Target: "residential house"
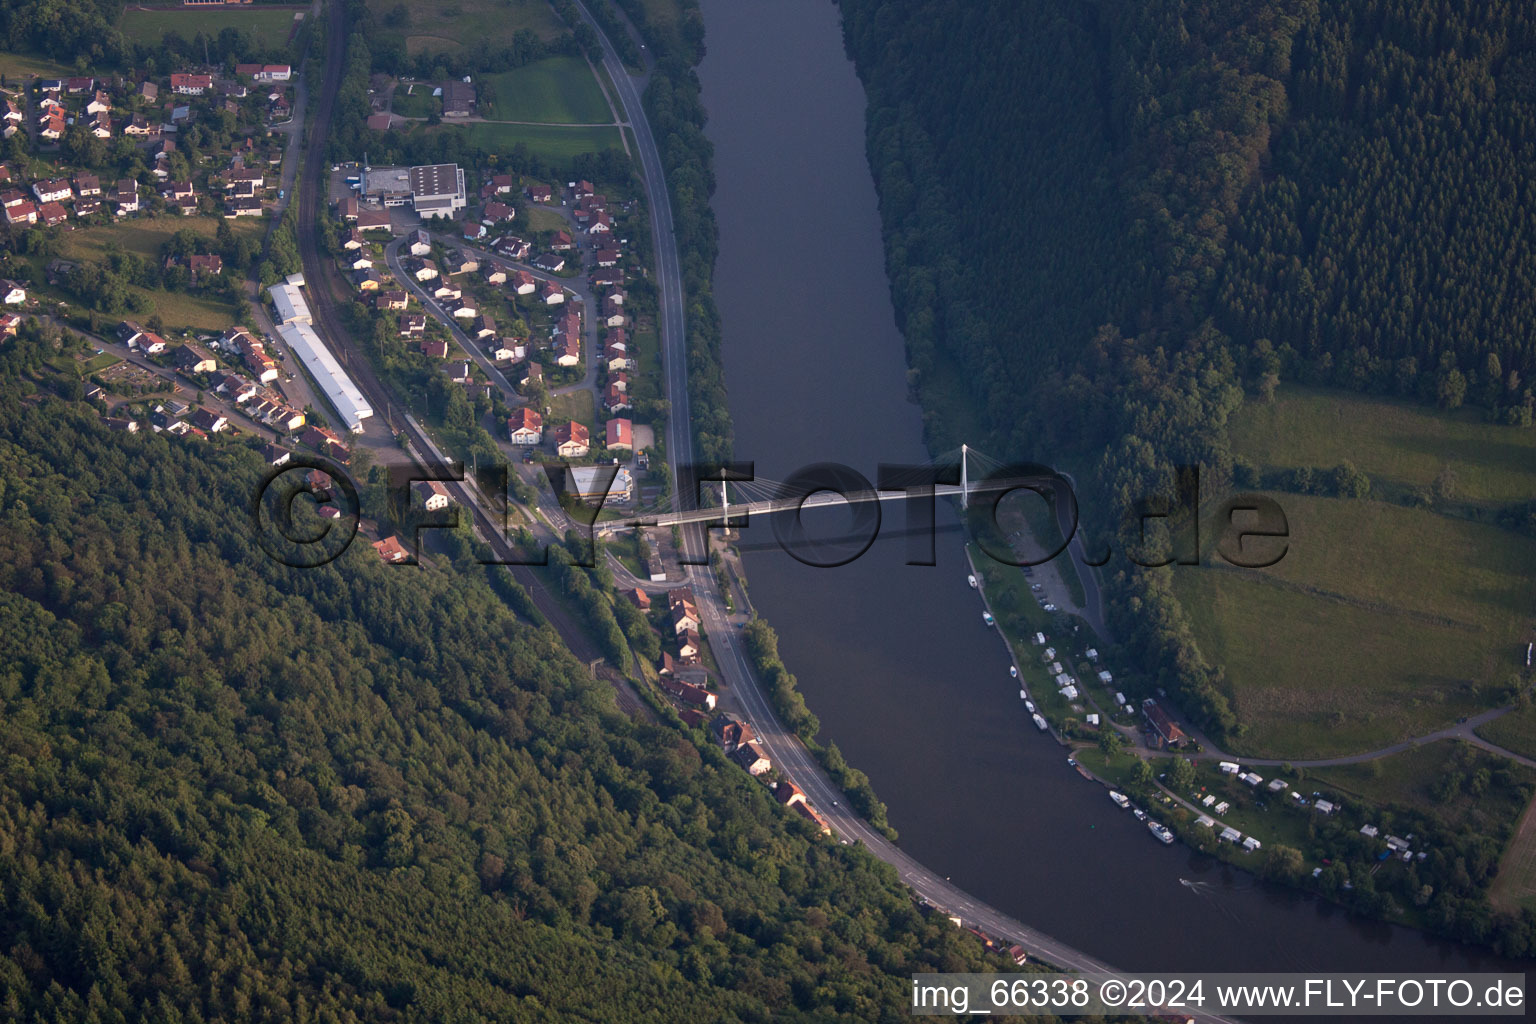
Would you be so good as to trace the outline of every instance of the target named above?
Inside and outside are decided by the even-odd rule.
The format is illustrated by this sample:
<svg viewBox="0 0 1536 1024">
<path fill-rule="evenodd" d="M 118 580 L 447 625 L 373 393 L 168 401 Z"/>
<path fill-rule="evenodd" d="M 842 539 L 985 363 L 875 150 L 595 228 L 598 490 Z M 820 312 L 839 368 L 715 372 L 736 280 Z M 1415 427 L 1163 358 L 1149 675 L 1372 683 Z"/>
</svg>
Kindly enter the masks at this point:
<svg viewBox="0 0 1536 1024">
<path fill-rule="evenodd" d="M 721 712 L 709 723 L 709 732 L 716 743 L 720 745 L 726 754 L 731 754 L 741 747 L 754 742 L 756 738 L 755 731 L 751 725 L 743 721 L 735 715 L 727 712 Z"/>
<path fill-rule="evenodd" d="M 582 348 L 579 335 L 565 333 L 557 336 L 555 343 L 556 365 L 563 367 L 576 367 L 581 361 Z"/>
<path fill-rule="evenodd" d="M 509 280 L 509 285 L 516 295 L 522 296 L 531 295 L 536 291 L 538 286 L 537 280 L 530 272 L 523 270 L 518 270 L 513 272 Z"/>
<path fill-rule="evenodd" d="M 473 364 L 467 360 L 457 360 L 446 367 L 446 374 L 453 383 L 466 384 L 473 380 Z"/>
<path fill-rule="evenodd" d="M 261 200 L 253 197 L 238 197 L 226 200 L 224 215 L 227 219 L 243 217 L 260 217 L 263 212 L 263 206 Z"/>
<path fill-rule="evenodd" d="M 8 312 L 0 315 L 0 336 L 10 337 L 15 336 L 22 321 L 21 315 L 14 313 Z"/>
<path fill-rule="evenodd" d="M 621 258 L 621 254 L 619 250 L 615 249 L 606 248 L 595 251 L 593 257 L 595 265 L 601 268 L 609 268 L 615 266 Z"/>
<path fill-rule="evenodd" d="M 109 115 L 102 114 L 93 119 L 89 127 L 91 134 L 98 139 L 108 139 L 112 137 L 112 123 Z"/>
<path fill-rule="evenodd" d="M 342 244 L 344 249 L 348 251 L 356 251 L 362 248 L 364 244 L 360 231 L 354 226 L 349 231 Z"/>
<path fill-rule="evenodd" d="M 12 280 L 6 279 L 0 279 L 0 303 L 7 305 L 20 305 L 25 303 L 27 299 L 27 293 L 24 286 Z"/>
<path fill-rule="evenodd" d="M 530 184 L 525 189 L 525 193 L 531 202 L 543 204 L 549 204 L 552 200 L 552 191 L 549 186 L 540 184 Z"/>
<path fill-rule="evenodd" d="M 96 81 L 93 77 L 78 76 L 66 79 L 64 91 L 70 95 L 82 95 L 95 89 Z"/>
<path fill-rule="evenodd" d="M 567 458 L 585 458 L 590 452 L 590 432 L 585 425 L 577 421 L 571 421 L 556 428 L 554 438 L 557 454 Z"/>
<path fill-rule="evenodd" d="M 530 362 L 526 366 L 518 382 L 520 386 L 525 388 L 532 384 L 542 383 L 544 375 L 543 365 L 536 362 Z"/>
<path fill-rule="evenodd" d="M 1181 729 L 1154 699 L 1149 698 L 1143 702 L 1143 712 L 1150 736 L 1158 746 L 1176 747 L 1187 738 Z"/>
<path fill-rule="evenodd" d="M 194 254 L 188 257 L 189 270 L 194 280 L 207 276 L 215 276 L 222 273 L 222 257 L 217 254 Z"/>
<path fill-rule="evenodd" d="M 502 236 L 494 245 L 495 250 L 513 261 L 525 261 L 531 251 L 531 245 L 526 240 L 513 236 Z"/>
<path fill-rule="evenodd" d="M 422 342 L 421 347 L 423 354 L 431 358 L 446 359 L 449 354 L 449 345 L 447 341 L 441 340 L 427 340 Z"/>
<path fill-rule="evenodd" d="M 523 339 L 508 337 L 502 337 L 490 341 L 487 345 L 487 350 L 491 357 L 500 362 L 517 362 L 527 357 L 527 344 Z"/>
<path fill-rule="evenodd" d="M 684 681 L 668 677 L 662 677 L 659 684 L 662 689 L 685 703 L 707 710 L 714 710 L 717 703 L 716 695 L 703 688 Z"/>
<path fill-rule="evenodd" d="M 425 330 L 426 318 L 424 314 L 414 314 L 406 313 L 397 318 L 398 332 L 401 336 L 422 335 Z"/>
<path fill-rule="evenodd" d="M 553 253 L 543 253 L 533 259 L 531 263 L 535 268 L 548 273 L 557 273 L 565 267 L 565 259 L 557 254 Z"/>
<path fill-rule="evenodd" d="M 632 404 L 626 390 L 615 382 L 609 382 L 604 394 L 604 406 L 607 412 L 613 413 L 632 409 Z"/>
<path fill-rule="evenodd" d="M 38 203 L 70 201 L 74 197 L 70 184 L 65 178 L 53 178 L 35 183 L 32 189 Z"/>
<path fill-rule="evenodd" d="M 114 194 L 114 199 L 117 205 L 117 214 L 122 215 L 139 211 L 138 181 L 128 178 L 118 180 Z"/>
<path fill-rule="evenodd" d="M 436 265 L 430 261 L 419 259 L 412 259 L 403 262 L 404 270 L 419 282 L 423 282 L 439 277 L 439 271 Z"/>
<path fill-rule="evenodd" d="M 38 217 L 45 226 L 52 227 L 64 222 L 68 216 L 67 210 L 58 202 L 48 202 L 42 204 L 38 209 Z"/>
<path fill-rule="evenodd" d="M 195 428 L 211 433 L 219 433 L 229 428 L 229 423 L 227 417 L 207 407 L 201 407 L 192 414 L 190 421 Z"/>
<path fill-rule="evenodd" d="M 443 483 L 435 480 L 417 480 L 412 483 L 411 488 L 413 495 L 419 499 L 425 511 L 437 511 L 447 508 L 450 503 L 450 495 Z"/>
<path fill-rule="evenodd" d="M 99 179 L 96 175 L 83 172 L 75 175 L 73 184 L 75 193 L 81 199 L 101 196 L 102 192 Z"/>
<path fill-rule="evenodd" d="M 394 535 L 375 542 L 371 545 L 385 563 L 392 564 L 397 564 L 410 560 L 410 554 Z"/>
<path fill-rule="evenodd" d="M 146 331 L 138 335 L 136 340 L 138 348 L 146 354 L 153 355 L 163 354 L 169 348 L 168 344 L 164 338 L 153 332 Z M 129 346 L 134 348 L 134 343 L 130 341 Z"/>
<path fill-rule="evenodd" d="M 20 203 L 6 205 L 4 211 L 7 223 L 12 225 L 21 224 L 34 224 L 37 220 L 37 210 L 33 203 L 24 199 Z"/>
<path fill-rule="evenodd" d="M 153 103 L 157 101 L 158 97 L 158 87 L 157 83 L 146 80 L 138 86 L 137 93 L 143 100 Z"/>
<path fill-rule="evenodd" d="M 492 225 L 513 219 L 516 211 L 509 205 L 498 202 L 487 202 L 482 209 L 482 222 L 488 225 Z"/>
<path fill-rule="evenodd" d="M 407 309 L 409 300 L 406 291 L 399 289 L 388 289 L 380 292 L 375 301 L 376 308 L 388 311 L 403 311 Z"/>
<path fill-rule="evenodd" d="M 464 222 L 462 229 L 462 237 L 466 240 L 472 242 L 481 241 L 487 234 L 487 229 L 483 224 L 476 222 Z"/>
<path fill-rule="evenodd" d="M 149 137 L 159 131 L 156 127 L 150 124 L 142 114 L 132 114 L 123 124 L 123 134 L 130 137 L 141 138 Z"/>
<path fill-rule="evenodd" d="M 542 442 L 542 415 L 530 408 L 523 407 L 513 412 L 507 422 L 511 444 L 522 446 L 535 446 Z"/>
<path fill-rule="evenodd" d="M 406 245 L 411 255 L 423 257 L 431 255 L 432 250 L 432 243 L 430 234 L 426 231 L 421 229 L 417 229 L 410 232 L 407 238 Z"/>
<path fill-rule="evenodd" d="M 459 249 L 449 251 L 442 262 L 442 268 L 444 272 L 451 276 L 467 273 L 471 273 L 479 269 L 479 263 L 478 259 Z"/>
<path fill-rule="evenodd" d="M 65 116 L 61 110 L 53 110 L 44 115 L 39 133 L 40 137 L 53 141 L 59 140 L 65 132 L 67 127 Z"/>
<path fill-rule="evenodd" d="M 503 285 L 507 280 L 507 272 L 505 267 L 494 261 L 487 260 L 482 264 L 481 271 L 483 280 L 489 285 Z"/>
<path fill-rule="evenodd" d="M 446 278 L 441 278 L 428 290 L 432 297 L 440 301 L 456 300 L 462 297 L 462 289 Z"/>
<path fill-rule="evenodd" d="M 193 343 L 186 343 L 176 351 L 175 360 L 177 367 L 184 372 L 192 374 L 210 373 L 217 369 L 217 363 L 212 354 L 200 345 Z"/>
<path fill-rule="evenodd" d="M 492 177 L 491 183 L 496 194 L 507 194 L 513 191 L 514 185 L 514 181 L 512 175 L 508 174 L 500 174 Z"/>
<path fill-rule="evenodd" d="M 554 232 L 549 247 L 552 250 L 557 252 L 570 251 L 575 248 L 573 239 L 569 232 L 562 229 Z"/>
<path fill-rule="evenodd" d="M 772 766 L 770 761 L 755 743 L 748 743 L 738 749 L 730 756 L 752 776 L 759 776 L 769 771 Z"/>
<path fill-rule="evenodd" d="M 474 317 L 469 334 L 478 339 L 492 337 L 497 333 L 494 319 L 484 313 Z"/>
<path fill-rule="evenodd" d="M 565 292 L 556 282 L 545 282 L 540 291 L 540 296 L 545 305 L 558 305 L 565 303 Z"/>
<path fill-rule="evenodd" d="M 207 92 L 212 86 L 212 76 L 204 74 L 184 74 L 178 73 L 171 75 L 171 86 L 174 93 L 181 95 L 189 95 L 200 96 Z"/>
</svg>

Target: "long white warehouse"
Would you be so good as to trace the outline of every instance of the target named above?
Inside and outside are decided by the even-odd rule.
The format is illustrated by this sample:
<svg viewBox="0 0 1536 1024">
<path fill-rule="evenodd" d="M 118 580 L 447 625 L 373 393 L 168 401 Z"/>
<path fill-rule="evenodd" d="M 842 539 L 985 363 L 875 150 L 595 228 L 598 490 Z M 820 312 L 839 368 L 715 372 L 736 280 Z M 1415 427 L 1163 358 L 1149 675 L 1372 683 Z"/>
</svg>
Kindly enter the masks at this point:
<svg viewBox="0 0 1536 1024">
<path fill-rule="evenodd" d="M 275 319 L 278 324 L 286 324 L 298 322 L 307 323 L 312 322 L 312 317 L 298 287 L 291 283 L 278 283 L 269 288 L 275 311 Z"/>
<path fill-rule="evenodd" d="M 373 411 L 361 392 L 346 374 L 310 324 L 301 321 L 279 325 L 277 331 L 291 351 L 295 353 L 324 392 L 350 431 L 361 431 L 362 420 L 374 415 Z"/>
</svg>

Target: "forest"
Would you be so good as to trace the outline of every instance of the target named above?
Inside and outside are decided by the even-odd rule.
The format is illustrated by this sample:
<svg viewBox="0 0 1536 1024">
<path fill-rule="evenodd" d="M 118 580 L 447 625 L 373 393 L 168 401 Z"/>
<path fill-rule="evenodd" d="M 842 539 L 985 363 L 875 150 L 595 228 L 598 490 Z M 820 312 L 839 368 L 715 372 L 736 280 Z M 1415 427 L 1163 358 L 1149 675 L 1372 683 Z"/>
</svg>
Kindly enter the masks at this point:
<svg viewBox="0 0 1536 1024">
<path fill-rule="evenodd" d="M 868 148 L 881 202 L 892 291 L 934 449 L 950 448 L 945 409 L 980 408 L 997 450 L 1079 470 L 1087 531 L 1097 545 L 1127 546 L 1139 525 L 1126 511 L 1173 490 L 1175 465 L 1200 463 L 1215 490 L 1232 478 L 1227 420 L 1245 400 L 1264 400 L 1287 380 L 1480 408 L 1489 419 L 1522 427 L 1532 424 L 1533 216 L 1536 12 L 1521 3 L 1438 0 L 1068 2 L 842 1 L 846 41 L 869 94 Z M 1219 738 L 1239 727 L 1221 670 L 1203 658 L 1163 571 L 1110 568 L 1114 621 L 1154 684 L 1180 693 L 1188 710 Z M 978 52 L 975 37 L 999 41 Z"/>
<path fill-rule="evenodd" d="M 820 837 L 700 737 L 617 711 L 609 683 L 591 678 L 550 629 L 521 618 L 502 598 L 518 585 L 464 556 L 435 569 L 386 566 L 362 543 L 323 569 L 289 569 L 262 553 L 247 511 L 265 467 L 253 446 L 108 432 L 95 408 L 55 393 L 57 333 L 28 326 L 0 352 L 0 734 L 5 765 L 0 794 L 0 1016 L 19 1021 L 198 1020 L 353 1021 L 905 1019 L 906 975 L 916 971 L 997 968 L 972 938 L 918 908 L 887 866 Z"/>
</svg>

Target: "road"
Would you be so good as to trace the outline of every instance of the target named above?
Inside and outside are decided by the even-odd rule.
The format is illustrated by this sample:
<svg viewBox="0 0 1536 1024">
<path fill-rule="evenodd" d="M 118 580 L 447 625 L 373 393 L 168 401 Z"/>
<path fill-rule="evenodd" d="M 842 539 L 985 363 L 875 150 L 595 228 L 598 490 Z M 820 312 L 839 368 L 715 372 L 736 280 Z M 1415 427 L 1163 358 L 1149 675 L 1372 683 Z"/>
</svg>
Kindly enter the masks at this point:
<svg viewBox="0 0 1536 1024">
<path fill-rule="evenodd" d="M 751 670 L 739 631 L 729 622 L 714 579 L 706 564 L 686 566 L 686 583 L 691 586 L 720 671 L 743 715 L 752 722 L 760 745 L 782 773 L 796 782 L 841 837 L 861 844 L 875 856 L 895 868 L 901 880 L 924 899 L 987 934 L 1024 945 L 1031 956 L 1064 969 L 1083 971 L 1112 971 L 1108 965 L 991 907 L 913 859 L 846 807 L 846 799 L 799 740 L 781 724 Z M 603 60 L 634 131 L 652 219 L 664 377 L 671 410 L 667 425 L 667 456 L 674 474 L 674 509 L 684 488 L 693 486 L 683 471 L 694 461 L 686 371 L 684 303 L 676 235 L 661 159 L 633 79 L 629 76 L 612 45 L 580 0 L 575 0 L 578 9 L 603 45 Z M 697 526 L 683 528 L 684 551 L 690 560 L 705 562 L 706 536 Z M 1216 1015 L 1195 1014 L 1196 1020 L 1223 1020 Z"/>
</svg>

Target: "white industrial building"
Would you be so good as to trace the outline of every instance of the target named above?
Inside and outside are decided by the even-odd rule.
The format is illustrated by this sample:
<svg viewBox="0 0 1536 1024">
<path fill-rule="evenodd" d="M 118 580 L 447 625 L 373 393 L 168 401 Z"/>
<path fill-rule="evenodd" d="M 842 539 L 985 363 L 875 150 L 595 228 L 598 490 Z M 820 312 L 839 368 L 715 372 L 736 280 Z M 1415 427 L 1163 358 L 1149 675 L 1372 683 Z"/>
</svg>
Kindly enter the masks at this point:
<svg viewBox="0 0 1536 1024">
<path fill-rule="evenodd" d="M 468 205 L 464 171 L 456 164 L 412 166 L 408 174 L 409 186 L 415 211 L 422 217 L 440 216 L 447 217 Z"/>
<path fill-rule="evenodd" d="M 272 285 L 268 290 L 273 301 L 275 312 L 275 322 L 280 325 L 295 323 L 312 323 L 311 315 L 297 285 L 287 282 Z"/>
<path fill-rule="evenodd" d="M 422 217 L 450 217 L 467 206 L 466 175 L 456 163 L 408 167 L 366 167 L 362 176 L 361 189 L 363 199 L 389 207 L 410 205 Z"/>
<path fill-rule="evenodd" d="M 296 322 L 278 326 L 278 332 L 288 346 L 299 358 L 335 408 L 349 431 L 360 432 L 363 420 L 373 415 L 373 410 L 360 391 L 347 375 L 308 322 Z"/>
<path fill-rule="evenodd" d="M 275 306 L 278 324 L 277 332 L 291 351 L 297 356 L 326 395 L 348 429 L 353 432 L 361 431 L 362 420 L 373 416 L 372 408 L 312 327 L 312 317 L 300 290 L 303 280 L 300 275 L 293 275 L 284 283 L 273 285 L 269 290 Z"/>
</svg>

